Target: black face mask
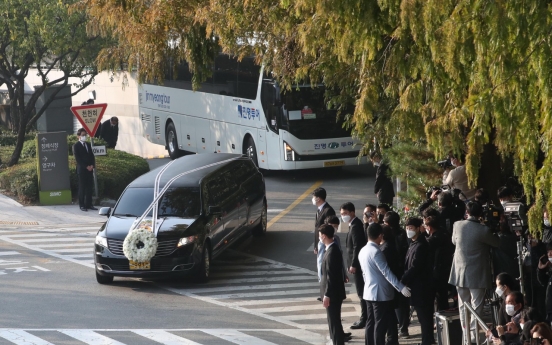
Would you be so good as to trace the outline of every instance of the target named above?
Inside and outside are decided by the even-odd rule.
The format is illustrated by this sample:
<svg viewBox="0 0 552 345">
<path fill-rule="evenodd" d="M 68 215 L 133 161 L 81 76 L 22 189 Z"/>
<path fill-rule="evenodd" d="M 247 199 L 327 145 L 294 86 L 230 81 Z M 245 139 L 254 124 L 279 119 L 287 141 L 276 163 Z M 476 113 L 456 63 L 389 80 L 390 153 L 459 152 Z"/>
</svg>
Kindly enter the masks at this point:
<svg viewBox="0 0 552 345">
<path fill-rule="evenodd" d="M 383 223 L 384 218 L 384 214 L 379 214 L 378 217 L 379 223 Z"/>
</svg>

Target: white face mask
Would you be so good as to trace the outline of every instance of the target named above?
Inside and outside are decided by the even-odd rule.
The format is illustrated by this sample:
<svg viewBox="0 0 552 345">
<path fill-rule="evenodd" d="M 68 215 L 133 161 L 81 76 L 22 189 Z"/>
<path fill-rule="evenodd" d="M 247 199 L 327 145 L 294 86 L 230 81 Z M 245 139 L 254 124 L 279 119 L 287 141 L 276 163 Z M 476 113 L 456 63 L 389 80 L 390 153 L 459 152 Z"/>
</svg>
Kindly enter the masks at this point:
<svg viewBox="0 0 552 345">
<path fill-rule="evenodd" d="M 348 215 L 342 215 L 341 218 L 342 216 L 342 221 L 346 223 L 349 223 L 351 219 L 352 218 Z"/>
<path fill-rule="evenodd" d="M 552 262 L 552 257 L 549 257 L 548 259 L 551 264 Z"/>
<path fill-rule="evenodd" d="M 508 304 L 505 306 L 506 312 L 509 316 L 513 316 L 515 313 L 515 309 L 514 305 L 510 305 Z"/>
<path fill-rule="evenodd" d="M 502 296 L 504 292 L 500 287 L 497 287 L 495 291 L 495 292 L 499 297 L 503 297 Z"/>
<path fill-rule="evenodd" d="M 87 136 L 85 135 L 81 136 L 80 136 L 79 140 L 82 142 L 85 142 L 87 138 Z"/>
<path fill-rule="evenodd" d="M 380 162 L 373 162 L 373 164 L 375 167 L 379 167 L 380 166 Z"/>
<path fill-rule="evenodd" d="M 430 232 L 429 228 L 426 228 L 425 230 L 427 234 L 430 234 Z"/>
<path fill-rule="evenodd" d="M 545 218 L 544 221 L 544 225 L 548 227 L 550 227 L 551 224 L 549 219 L 547 218 Z"/>
<path fill-rule="evenodd" d="M 507 202 L 508 201 L 500 201 L 501 205 L 504 207 Z"/>
<path fill-rule="evenodd" d="M 522 323 L 518 324 L 520 325 L 521 330 L 523 330 L 524 324 Z"/>
<path fill-rule="evenodd" d="M 407 232 L 407 237 L 409 238 L 413 238 L 416 234 L 417 232 L 413 230 L 409 230 L 405 231 Z"/>
<path fill-rule="evenodd" d="M 317 205 L 316 201 L 316 197 L 313 197 L 312 199 L 312 203 L 315 207 Z"/>
</svg>

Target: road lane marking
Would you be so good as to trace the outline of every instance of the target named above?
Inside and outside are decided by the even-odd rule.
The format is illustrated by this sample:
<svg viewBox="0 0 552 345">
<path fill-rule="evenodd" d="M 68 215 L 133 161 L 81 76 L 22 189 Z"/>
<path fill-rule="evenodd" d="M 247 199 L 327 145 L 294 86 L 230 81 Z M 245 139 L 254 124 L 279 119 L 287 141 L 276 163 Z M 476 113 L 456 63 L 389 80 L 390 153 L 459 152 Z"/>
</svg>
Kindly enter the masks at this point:
<svg viewBox="0 0 552 345">
<path fill-rule="evenodd" d="M 2 251 L 1 253 L 0 251 L 0 256 L 19 255 L 20 253 L 16 251 Z"/>
<path fill-rule="evenodd" d="M 312 194 L 313 191 L 321 185 L 322 185 L 323 181 L 317 181 L 291 204 L 285 209 L 269 221 L 267 225 L 267 229 L 268 229 L 275 223 L 284 216 L 292 210 L 304 199 L 308 196 Z"/>
<path fill-rule="evenodd" d="M 294 288 L 313 287 L 320 286 L 320 283 L 316 282 L 309 282 L 307 283 L 300 283 L 280 284 L 258 285 L 231 286 L 208 288 L 186 289 L 187 292 L 194 293 L 208 293 L 230 291 L 255 290 L 268 290 L 275 289 Z"/>
<path fill-rule="evenodd" d="M 59 332 L 78 340 L 84 343 L 91 345 L 126 345 L 113 339 L 112 339 L 98 333 L 92 330 L 59 330 Z"/>
<path fill-rule="evenodd" d="M 224 330 L 215 329 L 211 330 L 201 330 L 205 333 L 230 342 L 235 344 L 246 345 L 277 345 L 277 344 L 270 342 L 264 340 L 256 337 L 250 336 L 237 330 L 230 330 L 226 329 Z"/>
<path fill-rule="evenodd" d="M 201 344 L 188 339 L 183 338 L 163 330 L 133 330 L 132 332 L 141 336 L 162 344 L 165 345 L 201 345 Z"/>
<path fill-rule="evenodd" d="M 31 334 L 23 330 L 0 330 L 0 337 L 5 339 L 17 345 L 55 345 Z"/>
<path fill-rule="evenodd" d="M 221 280 L 211 279 L 211 283 L 216 285 L 221 284 L 226 284 L 249 283 L 254 283 L 271 282 L 294 281 L 317 280 L 317 277 L 307 276 L 308 277 L 302 276 L 294 276 L 290 277 L 272 277 L 250 278 L 237 278 L 227 279 Z M 315 282 L 318 284 L 318 281 Z"/>
</svg>

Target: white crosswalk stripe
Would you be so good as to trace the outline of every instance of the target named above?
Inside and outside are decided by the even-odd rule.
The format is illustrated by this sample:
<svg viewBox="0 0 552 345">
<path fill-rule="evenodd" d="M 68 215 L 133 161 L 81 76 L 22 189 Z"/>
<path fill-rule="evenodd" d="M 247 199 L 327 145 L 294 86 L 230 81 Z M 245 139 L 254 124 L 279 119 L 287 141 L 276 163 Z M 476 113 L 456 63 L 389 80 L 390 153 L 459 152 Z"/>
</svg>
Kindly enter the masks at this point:
<svg viewBox="0 0 552 345">
<path fill-rule="evenodd" d="M 52 229 L 34 230 L 25 229 L 19 232 L 0 233 L 0 240 L 1 240 L 52 256 L 88 267 L 94 267 L 93 260 L 93 253 L 95 233 L 94 229 L 98 230 L 99 227 L 91 228 L 93 227 L 64 228 L 63 230 Z M 4 254 L 0 251 L 0 255 L 11 255 L 8 251 Z"/>
<path fill-rule="evenodd" d="M 142 343 L 147 339 L 163 345 L 207 345 L 212 342 L 205 339 L 205 335 L 226 341 L 230 343 L 244 345 L 283 345 L 287 344 L 300 345 L 321 345 L 326 343 L 326 337 L 314 332 L 301 329 L 0 329 L 0 337 L 14 344 L 21 345 L 55 345 L 59 343 L 66 343 L 64 336 L 77 340 L 81 343 L 93 345 L 129 345 L 135 343 Z M 129 334 L 126 341 L 132 341 L 132 343 L 123 343 L 113 338 L 112 333 L 120 334 L 124 332 Z M 268 334 L 277 344 L 262 338 Z M 50 341 L 41 338 L 46 336 Z"/>
<path fill-rule="evenodd" d="M 327 330 L 326 311 L 321 302 L 316 300 L 320 293 L 320 289 L 317 274 L 312 271 L 263 258 L 231 251 L 220 263 L 213 259 L 211 279 L 209 283 L 201 286 L 196 285 L 168 284 L 161 286 L 173 292 L 219 305 L 235 309 L 302 329 Z M 360 313 L 360 302 L 346 299 L 343 305 L 342 317 L 345 319 L 344 324 L 358 320 Z M 349 296 L 353 292 L 349 286 Z"/>
<path fill-rule="evenodd" d="M 255 256 L 229 250 L 212 261 L 210 283 L 203 285 L 178 282 L 158 283 L 160 287 L 179 294 L 211 303 L 227 307 L 304 330 L 327 330 L 326 311 L 321 302 L 316 301 L 320 294 L 320 289 L 317 274 L 310 270 Z M 31 232 L 27 230 L 19 232 L 0 233 L 0 239 L 36 251 L 94 269 L 93 250 L 95 233 L 87 229 L 74 228 L 61 231 L 47 230 Z M 360 315 L 360 306 L 354 289 L 348 284 L 348 298 L 344 301 L 342 314 L 344 325 L 357 321 Z M 164 334 L 169 345 L 173 336 Z M 102 343 L 95 340 L 92 343 Z"/>
</svg>

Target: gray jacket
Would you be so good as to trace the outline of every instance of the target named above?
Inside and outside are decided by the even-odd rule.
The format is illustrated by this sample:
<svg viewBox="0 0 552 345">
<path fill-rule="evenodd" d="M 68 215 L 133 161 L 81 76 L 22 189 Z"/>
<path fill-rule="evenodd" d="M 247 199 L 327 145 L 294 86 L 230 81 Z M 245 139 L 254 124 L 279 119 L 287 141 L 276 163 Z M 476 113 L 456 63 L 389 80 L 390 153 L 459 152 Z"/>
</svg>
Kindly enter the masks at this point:
<svg viewBox="0 0 552 345">
<path fill-rule="evenodd" d="M 453 262 L 449 279 L 449 284 L 461 287 L 470 288 L 491 288 L 492 284 L 490 249 L 499 246 L 499 238 L 493 235 L 488 227 L 474 220 L 464 220 L 455 222 L 453 227 L 452 242 L 456 247 Z"/>
</svg>

